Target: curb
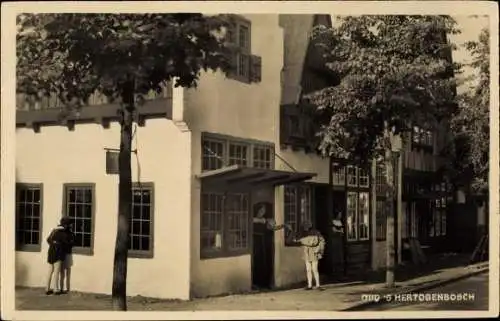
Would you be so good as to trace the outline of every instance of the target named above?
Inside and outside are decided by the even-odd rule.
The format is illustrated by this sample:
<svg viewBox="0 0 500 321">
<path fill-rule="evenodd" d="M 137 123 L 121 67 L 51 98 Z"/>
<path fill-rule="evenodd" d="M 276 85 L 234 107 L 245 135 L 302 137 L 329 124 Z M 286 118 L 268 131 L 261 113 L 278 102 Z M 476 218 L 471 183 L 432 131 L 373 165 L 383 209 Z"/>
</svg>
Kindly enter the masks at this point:
<svg viewBox="0 0 500 321">
<path fill-rule="evenodd" d="M 487 272 L 489 269 L 488 265 L 484 266 L 469 266 L 464 268 L 468 270 L 473 270 L 460 275 L 445 279 L 441 280 L 431 281 L 429 283 L 415 286 L 400 290 L 396 290 L 392 295 L 401 294 L 410 294 L 418 291 L 422 291 L 431 289 L 436 287 L 445 285 Z M 375 301 L 359 302 L 354 304 L 347 308 L 340 310 L 343 312 L 354 311 L 358 311 L 370 306 L 387 304 L 390 302 L 381 301 Z"/>
</svg>

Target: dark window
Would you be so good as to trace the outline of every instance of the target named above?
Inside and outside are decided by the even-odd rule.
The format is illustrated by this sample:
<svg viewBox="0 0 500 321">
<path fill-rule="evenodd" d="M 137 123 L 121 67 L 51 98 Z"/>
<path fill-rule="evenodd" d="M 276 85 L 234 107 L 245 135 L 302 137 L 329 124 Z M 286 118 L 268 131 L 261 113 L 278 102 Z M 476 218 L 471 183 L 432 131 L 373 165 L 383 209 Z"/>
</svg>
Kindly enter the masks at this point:
<svg viewBox="0 0 500 321">
<path fill-rule="evenodd" d="M 219 169 L 225 166 L 238 165 L 247 167 L 266 168 L 274 168 L 274 145 L 260 142 L 214 134 L 204 134 L 202 141 L 202 171 Z"/>
<path fill-rule="evenodd" d="M 72 220 L 73 230 L 75 237 L 75 253 L 89 254 L 93 254 L 94 218 L 95 205 L 94 184 L 64 184 L 64 215 L 68 217 Z"/>
<path fill-rule="evenodd" d="M 207 252 L 218 251 L 222 250 L 223 222 L 223 193 L 203 193 L 201 201 L 201 232 L 200 234 L 201 250 Z"/>
<path fill-rule="evenodd" d="M 311 186 L 304 184 L 298 184 L 294 185 L 285 185 L 284 190 L 284 219 L 285 223 L 290 225 L 294 233 L 300 233 L 303 222 L 313 223 L 312 216 L 312 195 Z M 285 236 L 285 242 L 288 246 L 289 239 Z"/>
<path fill-rule="evenodd" d="M 250 56 L 247 54 L 241 53 L 237 53 L 238 61 L 237 69 L 238 75 L 239 76 L 244 79 L 248 79 L 250 74 Z"/>
<path fill-rule="evenodd" d="M 136 183 L 132 190 L 132 208 L 130 224 L 129 256 L 134 257 L 153 257 L 153 234 L 154 196 L 154 189 L 152 183 Z"/>
<path fill-rule="evenodd" d="M 358 175 L 359 187 L 365 187 L 365 188 L 369 187 L 369 173 L 368 171 L 363 169 L 364 168 L 358 168 Z"/>
<path fill-rule="evenodd" d="M 42 195 L 42 184 L 16 184 L 16 250 L 36 251 L 40 251 L 41 245 Z"/>
<path fill-rule="evenodd" d="M 385 191 L 386 181 L 386 177 L 385 166 L 381 164 L 376 166 L 376 193 L 384 195 Z"/>
<path fill-rule="evenodd" d="M 227 194 L 227 206 L 228 228 L 227 239 L 228 237 L 228 246 L 229 250 L 247 249 L 248 245 L 249 212 L 248 199 L 248 194 Z"/>
<path fill-rule="evenodd" d="M 431 204 L 432 212 L 432 218 L 430 224 L 429 232 L 429 236 L 433 237 L 434 236 L 438 237 L 439 236 L 446 236 L 446 227 L 447 201 L 446 197 L 439 197 L 433 200 L 434 204 Z"/>
<path fill-rule="evenodd" d="M 200 241 L 201 253 L 202 257 L 227 256 L 242 254 L 248 252 L 249 246 L 249 205 L 248 194 L 244 193 L 233 193 L 203 192 L 201 200 L 201 212 Z"/>
<path fill-rule="evenodd" d="M 357 187 L 358 185 L 358 168 L 355 166 L 350 165 L 348 166 L 347 167 L 347 184 L 348 186 Z"/>
<path fill-rule="evenodd" d="M 341 166 L 341 165 L 337 163 L 333 163 L 335 164 L 332 164 L 332 176 L 333 174 L 332 181 L 333 185 L 341 186 L 345 186 L 346 180 L 345 182 L 346 172 L 345 166 Z"/>
<path fill-rule="evenodd" d="M 271 168 L 273 159 L 272 156 L 273 152 L 270 146 L 254 146 L 253 153 L 253 167 L 260 168 Z"/>
<path fill-rule="evenodd" d="M 236 15 L 231 15 L 230 22 L 226 35 L 227 44 L 232 50 L 231 58 L 230 58 L 233 68 L 229 75 L 229 77 L 246 83 L 259 82 L 261 81 L 261 58 L 251 54 L 251 22 L 243 17 Z"/>
<path fill-rule="evenodd" d="M 347 192 L 347 215 L 346 219 L 347 227 L 347 241 L 368 240 L 369 238 L 370 225 L 369 216 L 369 212 L 370 205 L 368 192 Z"/>
<path fill-rule="evenodd" d="M 248 162 L 248 146 L 243 144 L 230 143 L 229 146 L 229 165 L 238 165 L 247 166 Z"/>
<path fill-rule="evenodd" d="M 225 152 L 224 149 L 224 143 L 219 141 L 214 140 L 204 139 L 202 143 L 203 151 L 202 150 L 203 155 L 202 164 L 202 170 L 212 170 L 222 168 L 224 165 Z"/>
</svg>

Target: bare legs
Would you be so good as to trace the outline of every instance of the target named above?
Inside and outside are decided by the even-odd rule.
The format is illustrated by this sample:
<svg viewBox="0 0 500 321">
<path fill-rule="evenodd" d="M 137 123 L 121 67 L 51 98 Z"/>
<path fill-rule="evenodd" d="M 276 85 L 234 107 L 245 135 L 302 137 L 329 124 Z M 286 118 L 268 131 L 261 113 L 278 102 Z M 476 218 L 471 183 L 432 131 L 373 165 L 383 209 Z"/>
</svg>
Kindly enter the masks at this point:
<svg viewBox="0 0 500 321">
<path fill-rule="evenodd" d="M 55 285 L 54 288 L 58 287 L 57 286 L 57 281 L 62 282 L 60 281 L 61 277 L 61 273 L 62 263 L 61 261 L 58 261 L 53 264 L 50 265 L 47 277 L 46 290 L 47 294 L 50 294 L 52 291 L 52 282 L 53 280 Z"/>
<path fill-rule="evenodd" d="M 319 288 L 320 286 L 319 274 L 318 269 L 318 261 L 306 261 L 305 263 L 306 267 L 307 285 L 309 289 L 312 288 L 313 279 L 313 275 L 314 276 L 316 288 Z"/>
<path fill-rule="evenodd" d="M 71 266 L 69 266 L 67 262 L 64 262 L 62 266 L 61 272 L 60 283 L 60 288 L 61 290 L 65 289 L 66 292 L 69 292 L 71 287 L 70 288 L 71 274 Z M 66 287 L 64 289 L 64 283 L 66 283 Z"/>
</svg>

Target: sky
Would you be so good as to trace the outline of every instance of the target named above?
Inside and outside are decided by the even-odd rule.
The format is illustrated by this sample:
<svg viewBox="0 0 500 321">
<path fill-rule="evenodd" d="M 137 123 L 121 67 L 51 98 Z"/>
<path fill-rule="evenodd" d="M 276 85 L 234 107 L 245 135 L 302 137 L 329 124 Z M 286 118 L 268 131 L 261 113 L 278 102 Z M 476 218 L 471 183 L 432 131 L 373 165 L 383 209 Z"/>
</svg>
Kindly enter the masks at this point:
<svg viewBox="0 0 500 321">
<path fill-rule="evenodd" d="M 480 33 L 483 28 L 489 27 L 489 21 L 488 17 L 455 16 L 454 18 L 458 24 L 457 27 L 462 31 L 461 34 L 455 35 L 450 35 L 450 41 L 458 45 L 460 49 L 453 51 L 453 60 L 458 63 L 468 63 L 471 59 L 470 55 L 465 48 L 462 47 L 463 44 L 468 41 L 477 41 Z M 467 67 L 463 69 L 464 73 L 463 72 L 462 78 L 472 74 L 473 71 Z M 458 89 L 459 92 L 465 89 L 465 86 Z"/>
</svg>

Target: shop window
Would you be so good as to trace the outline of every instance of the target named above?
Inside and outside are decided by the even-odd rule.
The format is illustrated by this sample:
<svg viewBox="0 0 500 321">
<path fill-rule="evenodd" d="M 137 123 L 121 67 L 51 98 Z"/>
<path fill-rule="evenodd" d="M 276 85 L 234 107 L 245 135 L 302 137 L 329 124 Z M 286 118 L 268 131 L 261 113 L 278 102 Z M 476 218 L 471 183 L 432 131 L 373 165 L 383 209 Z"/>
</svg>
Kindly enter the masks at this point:
<svg viewBox="0 0 500 321">
<path fill-rule="evenodd" d="M 284 220 L 286 224 L 290 225 L 293 233 L 300 234 L 304 222 L 313 223 L 312 218 L 312 209 L 311 196 L 312 192 L 310 186 L 306 184 L 298 184 L 294 185 L 285 185 L 284 190 L 285 193 L 284 198 Z M 291 245 L 287 242 L 291 241 L 285 237 L 285 245 Z"/>
</svg>

